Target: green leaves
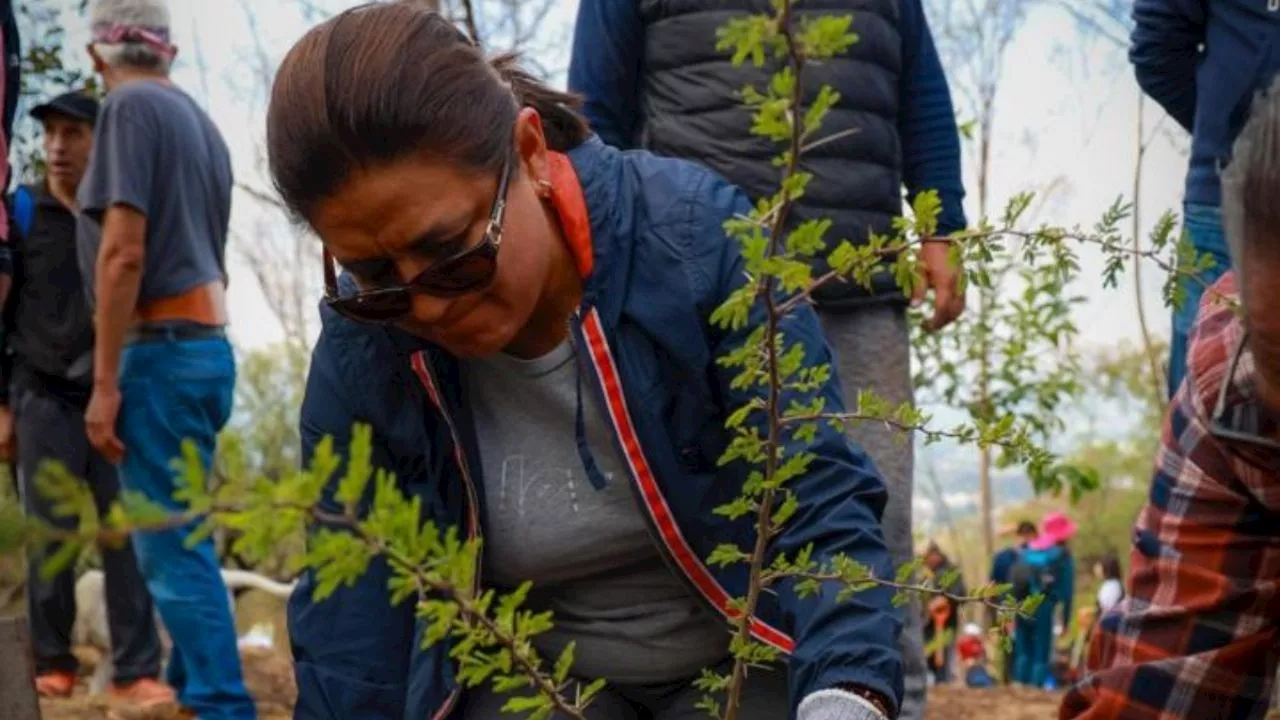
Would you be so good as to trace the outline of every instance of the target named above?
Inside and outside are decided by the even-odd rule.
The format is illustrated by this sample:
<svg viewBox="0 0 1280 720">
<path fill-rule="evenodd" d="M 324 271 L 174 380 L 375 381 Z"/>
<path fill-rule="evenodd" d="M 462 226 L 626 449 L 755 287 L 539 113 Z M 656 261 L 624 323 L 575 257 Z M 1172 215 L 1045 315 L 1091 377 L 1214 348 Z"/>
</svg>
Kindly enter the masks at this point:
<svg viewBox="0 0 1280 720">
<path fill-rule="evenodd" d="M 710 319 L 714 325 L 731 330 L 739 330 L 745 326 L 755 301 L 755 292 L 751 286 L 747 285 L 733 292 L 726 301 L 715 310 Z"/>
<path fill-rule="evenodd" d="M 574 662 L 575 643 L 570 641 L 563 650 L 556 663 L 553 676 L 557 684 L 563 684 L 567 681 Z"/>
<path fill-rule="evenodd" d="M 358 423 L 353 429 L 352 453 L 347 462 L 347 472 L 338 485 L 335 500 L 343 505 L 347 513 L 351 513 L 364 494 L 366 486 L 373 476 L 373 470 L 371 465 L 372 451 L 372 427 Z"/>
<path fill-rule="evenodd" d="M 313 534 L 310 546 L 303 560 L 303 566 L 314 570 L 315 587 L 312 594 L 313 601 L 320 602 L 332 595 L 341 586 L 352 587 L 364 575 L 375 554 L 374 549 L 350 532 L 321 529 Z"/>
<path fill-rule="evenodd" d="M 730 50 L 733 64 L 739 65 L 749 60 L 754 66 L 759 67 L 764 64 L 767 56 L 771 57 L 778 49 L 778 35 L 776 26 L 768 15 L 758 14 L 734 17 L 717 31 L 716 49 L 722 52 Z"/>
<path fill-rule="evenodd" d="M 707 564 L 712 567 L 726 567 L 733 564 L 748 562 L 750 561 L 751 556 L 736 545 L 728 544 L 722 544 L 717 546 L 707 558 Z"/>
</svg>

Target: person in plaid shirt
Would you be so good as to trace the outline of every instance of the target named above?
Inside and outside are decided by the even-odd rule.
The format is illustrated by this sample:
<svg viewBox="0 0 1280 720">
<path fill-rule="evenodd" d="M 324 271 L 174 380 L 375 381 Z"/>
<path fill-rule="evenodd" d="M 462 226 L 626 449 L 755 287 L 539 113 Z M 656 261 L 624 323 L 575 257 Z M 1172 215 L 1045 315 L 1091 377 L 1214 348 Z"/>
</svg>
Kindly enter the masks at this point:
<svg viewBox="0 0 1280 720">
<path fill-rule="evenodd" d="M 1223 176 L 1224 225 L 1235 272 L 1226 273 L 1205 296 L 1191 342 L 1187 376 L 1169 408 L 1148 501 L 1136 524 L 1129 577 L 1129 596 L 1104 617 L 1089 649 L 1089 675 L 1065 696 L 1059 718 L 1170 720 L 1177 719 L 1248 720 L 1266 715 L 1277 665 L 1277 627 L 1280 617 L 1280 331 L 1280 201 L 1280 81 L 1258 99 Z"/>
</svg>

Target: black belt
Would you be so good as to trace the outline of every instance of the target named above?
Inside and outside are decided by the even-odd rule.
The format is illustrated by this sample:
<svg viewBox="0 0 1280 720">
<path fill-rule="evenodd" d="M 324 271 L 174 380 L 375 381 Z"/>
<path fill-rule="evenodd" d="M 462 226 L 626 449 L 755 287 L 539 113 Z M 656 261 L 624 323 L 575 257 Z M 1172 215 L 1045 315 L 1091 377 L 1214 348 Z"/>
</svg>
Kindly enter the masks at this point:
<svg viewBox="0 0 1280 720">
<path fill-rule="evenodd" d="M 143 342 L 168 341 L 172 342 L 217 339 L 226 338 L 226 332 L 224 326 L 213 326 L 187 322 L 178 323 L 148 324 L 132 328 L 125 336 L 125 342 L 129 344 Z"/>
</svg>

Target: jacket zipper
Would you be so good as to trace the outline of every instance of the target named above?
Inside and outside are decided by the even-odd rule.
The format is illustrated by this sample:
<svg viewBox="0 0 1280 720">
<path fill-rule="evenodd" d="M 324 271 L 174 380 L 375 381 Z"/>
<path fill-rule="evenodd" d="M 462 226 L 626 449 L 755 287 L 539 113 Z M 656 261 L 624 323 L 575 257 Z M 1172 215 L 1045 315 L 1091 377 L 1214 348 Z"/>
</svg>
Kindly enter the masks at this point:
<svg viewBox="0 0 1280 720">
<path fill-rule="evenodd" d="M 649 512 L 644 502 L 633 473 L 627 472 L 627 481 L 631 490 L 630 494 L 636 509 L 645 520 L 644 525 L 652 544 L 659 552 L 660 557 L 668 570 L 689 584 L 689 579 L 679 567 L 650 518 Z M 575 363 L 579 364 L 579 374 L 583 364 L 595 374 L 594 366 L 589 355 L 590 351 L 584 340 L 582 313 L 580 307 L 573 312 L 573 326 L 571 330 L 571 337 L 574 345 Z M 712 603 L 692 586 L 693 594 L 707 610 L 717 613 Z M 603 404 L 608 402 L 599 389 L 597 376 L 589 389 Z M 621 439 L 613 429 L 615 441 L 621 443 Z M 579 357 L 580 352 L 588 353 L 587 357 Z"/>
<path fill-rule="evenodd" d="M 478 496 L 469 469 L 469 465 L 454 422 L 439 392 L 433 369 L 427 360 L 425 352 L 419 352 L 413 356 L 413 367 L 427 391 L 430 399 L 446 423 L 453 443 L 455 460 L 461 473 L 467 497 L 467 532 L 468 540 L 481 539 L 482 533 L 478 510 Z M 432 716 L 432 720 L 442 720 L 448 716 L 456 704 L 461 694 L 461 687 L 455 687 L 439 710 Z M 471 591 L 473 595 L 479 594 L 483 552 L 476 554 L 473 581 Z"/>
<path fill-rule="evenodd" d="M 609 401 L 606 378 L 600 375 L 606 367 L 614 379 L 618 394 L 622 393 L 620 374 L 616 368 L 597 312 L 589 308 L 601 348 L 590 347 L 590 338 L 586 339 L 588 359 L 601 386 L 595 388 L 604 395 L 603 399 L 615 436 L 631 469 L 629 474 L 634 499 L 642 515 L 650 521 L 645 523 L 651 538 L 667 565 L 689 584 L 703 603 L 728 622 L 733 622 L 729 604 L 731 598 L 684 539 L 653 478 L 649 477 L 648 489 L 640 475 L 653 475 L 625 404 L 625 396 L 616 404 Z M 795 648 L 793 639 L 757 618 L 751 619 L 752 635 L 789 655 Z M 587 332 L 580 307 L 574 314 L 576 335 L 585 338 Z M 662 526 L 666 522 L 672 538 L 665 537 Z M 623 427 L 628 428 L 632 443 L 624 432 Z"/>
<path fill-rule="evenodd" d="M 661 558 L 669 571 L 690 584 L 690 580 L 681 569 L 650 518 L 649 511 L 645 504 L 633 473 L 627 472 L 627 481 L 631 490 L 630 494 L 636 509 L 645 520 L 644 525 L 652 544 L 659 552 Z M 574 325 L 571 334 L 574 343 L 575 361 L 580 367 L 584 364 L 595 374 L 594 366 L 589 355 L 590 351 L 583 338 L 584 334 L 582 312 L 580 307 L 573 312 Z M 712 603 L 692 586 L 693 594 L 706 609 L 718 614 Z M 598 387 L 599 380 L 597 376 L 589 389 L 603 404 L 608 402 Z M 622 444 L 617 432 L 613 430 L 615 441 Z M 578 352 L 586 352 L 589 356 L 579 357 Z"/>
</svg>

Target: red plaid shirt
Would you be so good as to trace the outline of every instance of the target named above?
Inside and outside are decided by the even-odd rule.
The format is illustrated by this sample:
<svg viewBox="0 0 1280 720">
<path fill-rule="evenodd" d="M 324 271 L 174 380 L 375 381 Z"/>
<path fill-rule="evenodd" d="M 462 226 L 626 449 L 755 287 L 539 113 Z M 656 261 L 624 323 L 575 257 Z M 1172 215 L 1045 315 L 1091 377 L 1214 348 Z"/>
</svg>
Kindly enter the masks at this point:
<svg viewBox="0 0 1280 720">
<path fill-rule="evenodd" d="M 1249 454 L 1210 435 L 1211 417 L 1234 352 L 1243 337 L 1243 327 L 1234 312 L 1208 292 L 1191 339 L 1186 380 L 1168 410 L 1148 500 L 1136 523 L 1126 599 L 1103 618 L 1089 648 L 1089 675 L 1068 693 L 1061 707 L 1060 718 L 1155 720 L 1248 720 L 1266 715 L 1278 658 L 1277 627 L 1280 622 L 1280 482 L 1275 473 L 1280 453 Z M 1227 392 L 1227 408 L 1247 403 L 1254 367 L 1251 355 L 1245 350 Z M 1234 274 L 1229 272 L 1214 286 L 1223 297 L 1237 297 Z"/>
</svg>

